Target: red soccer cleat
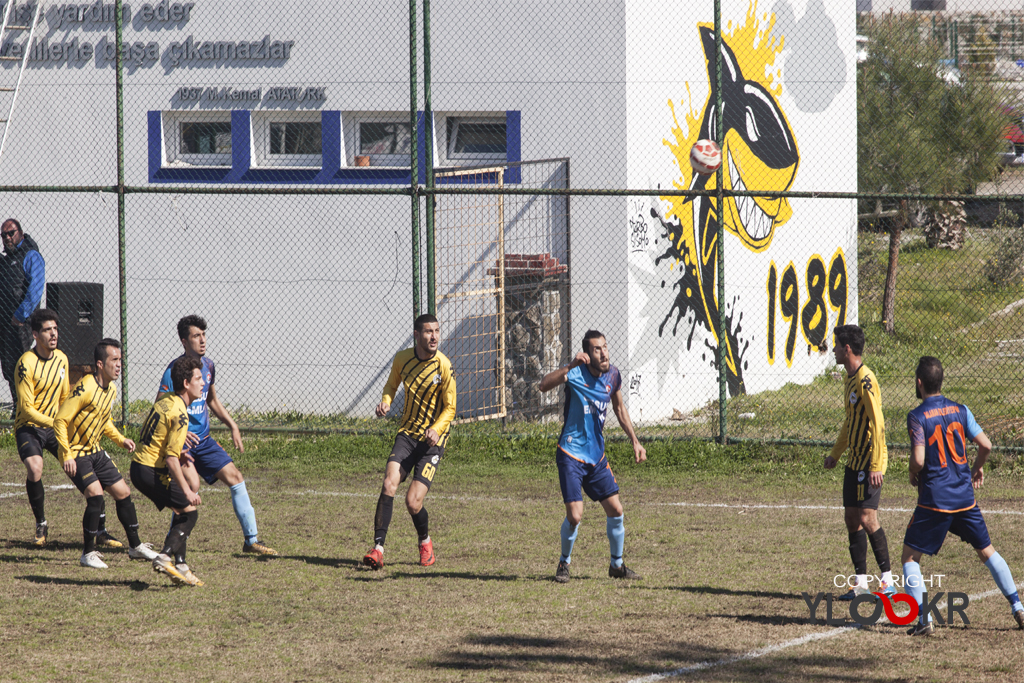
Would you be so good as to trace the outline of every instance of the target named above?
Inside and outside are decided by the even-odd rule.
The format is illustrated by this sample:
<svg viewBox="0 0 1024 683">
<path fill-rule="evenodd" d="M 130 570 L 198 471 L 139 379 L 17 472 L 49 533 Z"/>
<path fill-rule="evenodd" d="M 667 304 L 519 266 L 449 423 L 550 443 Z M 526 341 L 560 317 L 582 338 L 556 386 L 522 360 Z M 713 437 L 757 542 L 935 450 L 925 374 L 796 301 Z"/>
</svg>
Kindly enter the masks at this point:
<svg viewBox="0 0 1024 683">
<path fill-rule="evenodd" d="M 435 563 L 435 556 L 433 550 L 432 540 L 427 539 L 427 542 L 419 545 L 420 559 L 420 566 L 429 566 Z"/>
<path fill-rule="evenodd" d="M 374 570 L 382 569 L 384 565 L 383 560 L 383 552 L 375 547 L 366 554 L 363 559 L 363 564 Z"/>
</svg>

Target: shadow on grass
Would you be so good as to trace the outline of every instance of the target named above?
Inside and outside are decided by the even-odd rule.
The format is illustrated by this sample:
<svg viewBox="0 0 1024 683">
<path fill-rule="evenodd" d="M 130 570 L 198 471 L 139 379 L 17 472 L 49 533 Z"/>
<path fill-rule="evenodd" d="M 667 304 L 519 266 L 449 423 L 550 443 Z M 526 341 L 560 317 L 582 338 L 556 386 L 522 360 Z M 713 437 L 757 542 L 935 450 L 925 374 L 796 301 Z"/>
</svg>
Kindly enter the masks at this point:
<svg viewBox="0 0 1024 683">
<path fill-rule="evenodd" d="M 505 582 L 516 581 L 520 579 L 519 575 L 499 574 L 483 574 L 468 572 L 441 572 L 426 570 L 418 572 L 390 571 L 373 571 L 373 574 L 353 577 L 354 580 L 361 581 L 395 580 L 402 579 L 456 579 L 478 581 L 501 581 Z"/>
<path fill-rule="evenodd" d="M 299 561 L 307 564 L 314 565 L 332 567 L 342 567 L 346 566 L 357 567 L 362 565 L 361 561 L 356 559 L 331 557 L 323 557 L 300 555 L 284 555 L 271 558 L 267 557 L 262 557 L 257 559 L 292 560 Z"/>
<path fill-rule="evenodd" d="M 20 540 L 15 540 L 11 539 L 6 541 L 9 547 L 26 550 L 41 551 L 48 551 L 59 550 L 71 547 L 73 544 L 62 543 L 58 541 L 50 541 L 44 546 L 38 546 L 31 542 Z"/>
<path fill-rule="evenodd" d="M 699 594 L 742 596 L 785 599 L 803 600 L 799 594 L 763 591 L 737 590 L 717 587 L 703 586 L 645 586 L 638 584 L 638 588 L 647 588 L 651 590 L 664 590 L 685 592 Z"/>
<path fill-rule="evenodd" d="M 136 580 L 116 580 L 94 579 L 74 579 L 34 575 L 17 576 L 15 578 L 38 584 L 45 584 L 66 585 L 86 587 L 106 587 L 127 586 L 133 590 L 138 591 L 144 590 L 150 585 L 145 582 Z"/>
</svg>

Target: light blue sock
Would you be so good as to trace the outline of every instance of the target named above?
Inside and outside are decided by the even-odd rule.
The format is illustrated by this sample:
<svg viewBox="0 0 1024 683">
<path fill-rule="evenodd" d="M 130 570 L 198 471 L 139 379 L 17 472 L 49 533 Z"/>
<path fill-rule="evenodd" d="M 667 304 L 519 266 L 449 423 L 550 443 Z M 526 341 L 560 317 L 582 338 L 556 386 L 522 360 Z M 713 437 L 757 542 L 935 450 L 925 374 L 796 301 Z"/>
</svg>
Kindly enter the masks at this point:
<svg viewBox="0 0 1024 683">
<path fill-rule="evenodd" d="M 923 601 L 924 587 L 919 563 L 912 561 L 903 564 L 904 589 L 915 601 L 918 605 L 920 612 Z M 924 624 L 931 620 L 931 614 L 919 613 L 919 623 Z"/>
<path fill-rule="evenodd" d="M 246 543 L 251 543 L 257 540 L 258 536 L 255 514 L 248 495 L 245 482 L 244 481 L 230 487 L 233 508 L 236 515 L 242 528 Z"/>
<path fill-rule="evenodd" d="M 610 545 L 611 563 L 612 567 L 621 567 L 623 563 L 622 559 L 624 544 L 624 517 L 620 515 L 617 517 L 607 517 L 606 528 Z"/>
<path fill-rule="evenodd" d="M 561 526 L 561 541 L 562 551 L 560 561 L 568 564 L 571 563 L 571 553 L 578 534 L 579 524 L 574 528 L 570 525 L 569 520 L 565 518 Z"/>
<path fill-rule="evenodd" d="M 992 556 L 984 563 L 989 570 L 993 577 L 997 586 L 1010 603 L 1013 612 L 1023 609 L 1011 572 L 1007 564 L 998 552 L 994 552 Z"/>
</svg>

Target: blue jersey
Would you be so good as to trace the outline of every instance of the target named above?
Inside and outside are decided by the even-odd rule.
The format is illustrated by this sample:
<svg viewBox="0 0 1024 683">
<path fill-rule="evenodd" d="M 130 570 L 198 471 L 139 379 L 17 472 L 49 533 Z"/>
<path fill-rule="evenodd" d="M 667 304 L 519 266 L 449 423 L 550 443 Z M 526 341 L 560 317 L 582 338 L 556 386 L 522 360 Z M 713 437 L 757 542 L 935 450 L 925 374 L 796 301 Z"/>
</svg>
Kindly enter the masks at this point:
<svg viewBox="0 0 1024 683">
<path fill-rule="evenodd" d="M 598 377 L 593 376 L 587 366 L 581 365 L 570 370 L 567 376 L 565 389 L 564 424 L 559 441 L 559 447 L 564 453 L 577 460 L 591 464 L 598 464 L 604 455 L 603 428 L 611 395 L 622 387 L 620 374 L 616 366 L 610 366 L 608 371 Z"/>
<path fill-rule="evenodd" d="M 925 463 L 918 475 L 919 506 L 940 512 L 958 512 L 974 507 L 975 501 L 971 478 L 971 469 L 966 456 L 966 442 L 972 440 L 983 432 L 967 406 L 956 403 L 940 395 L 927 398 L 916 408 L 908 414 L 907 423 L 911 446 L 925 446 Z"/>
<path fill-rule="evenodd" d="M 210 434 L 209 411 L 207 403 L 208 392 L 215 382 L 215 373 L 214 362 L 206 357 L 202 357 L 202 374 L 205 383 L 202 396 L 190 404 L 187 410 L 189 417 L 189 426 L 188 431 L 197 435 L 202 439 Z M 162 378 L 159 391 L 162 393 L 174 391 L 171 376 L 171 368 L 178 359 L 177 358 L 168 365 Z"/>
</svg>

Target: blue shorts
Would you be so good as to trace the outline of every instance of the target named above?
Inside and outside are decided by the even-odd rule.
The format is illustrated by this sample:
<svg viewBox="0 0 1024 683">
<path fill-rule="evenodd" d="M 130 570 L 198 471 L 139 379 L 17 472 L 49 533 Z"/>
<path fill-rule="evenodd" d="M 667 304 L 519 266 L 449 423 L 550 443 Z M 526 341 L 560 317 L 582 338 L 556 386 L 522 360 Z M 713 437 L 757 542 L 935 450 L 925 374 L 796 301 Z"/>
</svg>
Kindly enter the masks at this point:
<svg viewBox="0 0 1024 683">
<path fill-rule="evenodd" d="M 619 493 L 617 482 L 605 456 L 595 465 L 583 462 L 567 455 L 559 448 L 556 457 L 560 486 L 564 503 L 583 501 L 582 492 L 585 492 L 593 501 L 602 501 Z"/>
<path fill-rule="evenodd" d="M 210 485 L 214 484 L 217 480 L 216 474 L 222 469 L 233 461 L 220 444 L 208 434 L 195 446 L 191 448 L 190 452 L 195 461 L 196 472 Z"/>
<path fill-rule="evenodd" d="M 904 544 L 927 555 L 936 555 L 942 546 L 948 532 L 954 534 L 977 550 L 983 549 L 991 544 L 989 535 L 979 507 L 975 506 L 965 511 L 952 513 L 940 512 L 918 506 L 915 510 L 905 533 Z"/>
</svg>

